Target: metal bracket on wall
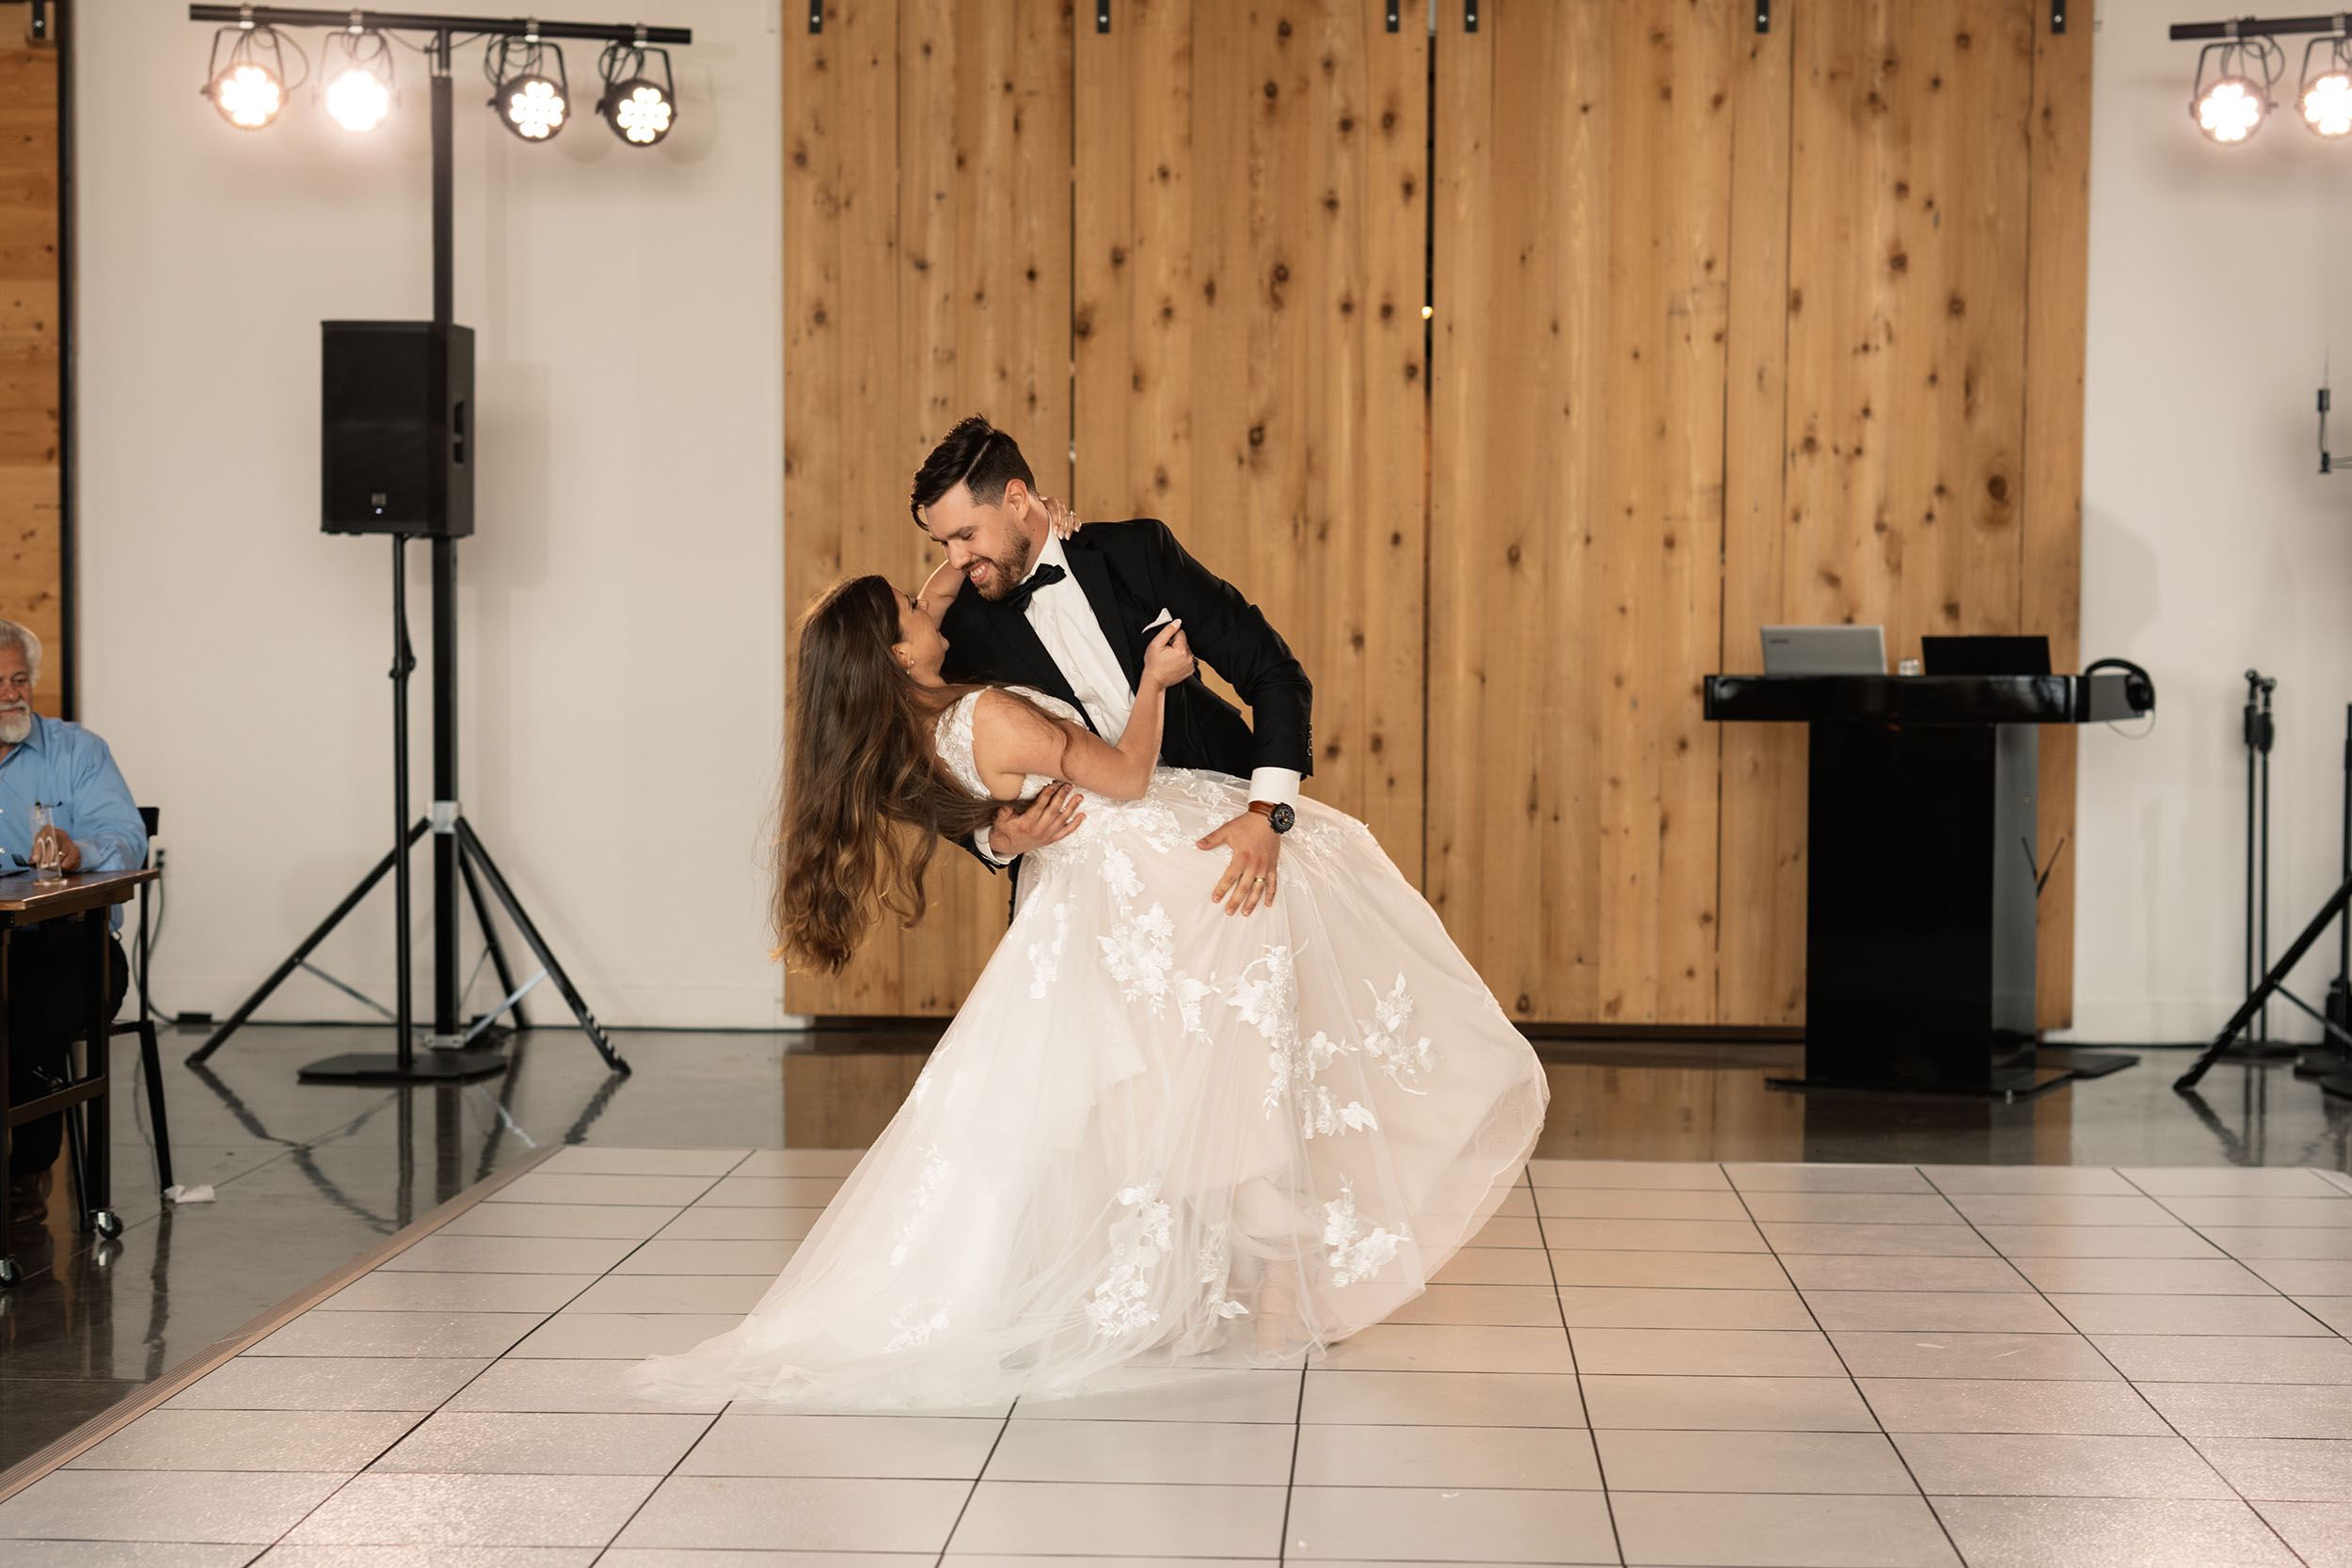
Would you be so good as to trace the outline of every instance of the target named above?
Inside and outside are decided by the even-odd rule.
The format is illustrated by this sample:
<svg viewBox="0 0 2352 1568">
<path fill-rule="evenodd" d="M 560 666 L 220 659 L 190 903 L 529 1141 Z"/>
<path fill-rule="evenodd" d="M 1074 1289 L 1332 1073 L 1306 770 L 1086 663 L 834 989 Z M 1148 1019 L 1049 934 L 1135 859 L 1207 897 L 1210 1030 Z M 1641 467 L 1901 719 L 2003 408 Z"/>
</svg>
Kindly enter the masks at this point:
<svg viewBox="0 0 2352 1568">
<path fill-rule="evenodd" d="M 1769 34 L 1771 27 L 1771 0 L 1755 0 L 1754 26 L 1756 34 Z"/>
<path fill-rule="evenodd" d="M 2050 14 L 2050 31 L 2055 35 L 2066 33 L 2067 27 L 2067 0 L 2051 0 Z"/>
<path fill-rule="evenodd" d="M 1400 31 L 1400 9 L 1401 0 L 1387 0 L 1385 20 L 1387 33 L 1396 33 Z"/>
<path fill-rule="evenodd" d="M 1106 34 L 1110 31 L 1111 24 L 1110 0 L 1096 0 L 1095 12 L 1095 29 L 1098 34 Z"/>
<path fill-rule="evenodd" d="M 27 42 L 40 44 L 53 41 L 50 7 L 47 0 L 31 0 L 26 35 Z"/>
<path fill-rule="evenodd" d="M 823 29 L 823 0 L 809 0 L 807 23 L 807 31 L 811 34 L 820 34 Z"/>
<path fill-rule="evenodd" d="M 1478 0 L 1465 0 L 1464 14 L 1464 32 L 1472 33 L 1479 31 L 1479 10 Z"/>
</svg>

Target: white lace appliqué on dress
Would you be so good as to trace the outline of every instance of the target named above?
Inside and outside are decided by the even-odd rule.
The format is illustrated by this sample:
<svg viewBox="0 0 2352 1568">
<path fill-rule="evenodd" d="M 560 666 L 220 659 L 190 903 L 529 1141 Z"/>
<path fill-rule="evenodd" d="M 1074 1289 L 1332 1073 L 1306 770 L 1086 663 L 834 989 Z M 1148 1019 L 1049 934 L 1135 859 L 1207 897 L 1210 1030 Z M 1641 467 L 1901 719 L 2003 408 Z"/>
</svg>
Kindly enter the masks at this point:
<svg viewBox="0 0 2352 1568">
<path fill-rule="evenodd" d="M 1220 1221 L 1206 1227 L 1201 1240 L 1197 1282 L 1208 1289 L 1203 1307 L 1214 1318 L 1227 1319 L 1248 1315 L 1248 1307 L 1229 1298 L 1231 1261 L 1228 1225 Z"/>
<path fill-rule="evenodd" d="M 950 1321 L 946 1299 L 934 1291 L 916 1297 L 892 1316 L 892 1327 L 896 1332 L 884 1348 L 886 1354 L 922 1347 L 933 1334 L 947 1327 Z"/>
<path fill-rule="evenodd" d="M 1029 992 L 1031 999 L 1044 999 L 1048 990 L 1059 977 L 1059 965 L 1068 934 L 1071 911 L 1067 902 L 1055 904 L 1052 911 L 1055 920 L 1055 934 L 1051 943 L 1034 942 L 1029 945 L 1027 953 L 1033 971 Z"/>
<path fill-rule="evenodd" d="M 1156 1180 L 1143 1185 L 1120 1189 L 1116 1198 L 1131 1212 L 1109 1227 L 1110 1264 L 1095 1287 L 1087 1310 L 1096 1335 L 1108 1338 L 1134 1332 L 1156 1323 L 1159 1315 L 1147 1305 L 1150 1273 L 1160 1256 L 1172 1249 L 1169 1205 L 1158 1199 L 1159 1184 Z"/>
<path fill-rule="evenodd" d="M 1168 973 L 1173 966 L 1174 927 L 1164 908 L 1156 902 L 1142 915 L 1130 914 L 1107 936 L 1097 938 L 1103 953 L 1104 967 L 1121 986 L 1121 994 L 1127 1001 L 1148 1000 L 1156 1014 L 1168 990 Z"/>
<path fill-rule="evenodd" d="M 1375 998 L 1375 1019 L 1369 1023 L 1359 1022 L 1365 1055 L 1378 1062 L 1384 1074 L 1402 1090 L 1420 1096 L 1427 1093 L 1419 1084 L 1438 1066 L 1438 1056 L 1426 1035 L 1409 1047 L 1405 1042 L 1406 1028 L 1411 1018 L 1414 1005 L 1408 993 L 1406 977 L 1399 973 L 1391 991 L 1384 998 L 1370 981 L 1365 982 Z"/>
<path fill-rule="evenodd" d="M 1261 1107 L 1269 1114 L 1289 1099 L 1296 1112 L 1301 1137 L 1334 1136 L 1343 1131 L 1377 1129 L 1375 1114 L 1357 1100 L 1342 1104 L 1330 1089 L 1316 1081 L 1338 1056 L 1355 1053 L 1356 1045 L 1334 1040 L 1321 1031 L 1301 1042 L 1297 1023 L 1298 1004 L 1295 957 L 1288 945 L 1275 945 L 1241 974 L 1229 990 L 1225 1000 L 1239 1012 L 1241 1022 L 1256 1026 L 1271 1045 L 1267 1060 L 1272 1075 Z"/>
<path fill-rule="evenodd" d="M 1322 1238 L 1324 1244 L 1331 1249 L 1327 1259 L 1334 1273 L 1334 1285 L 1345 1286 L 1368 1277 L 1395 1258 L 1402 1241 L 1408 1238 L 1410 1232 L 1403 1226 L 1394 1233 L 1377 1226 L 1368 1233 L 1359 1234 L 1360 1224 L 1356 1212 L 1351 1180 L 1342 1177 L 1340 1199 L 1325 1203 L 1326 1224 Z"/>
<path fill-rule="evenodd" d="M 900 1218 L 897 1227 L 889 1263 L 893 1269 L 902 1268 L 913 1249 L 930 1228 L 952 1173 L 952 1164 L 936 1144 L 925 1148 L 926 1161 L 914 1187 L 900 1198 Z"/>
<path fill-rule="evenodd" d="M 1133 858 L 1114 844 L 1103 849 L 1099 871 L 1102 879 L 1123 903 L 1140 895 L 1143 885 L 1136 871 Z"/>
</svg>

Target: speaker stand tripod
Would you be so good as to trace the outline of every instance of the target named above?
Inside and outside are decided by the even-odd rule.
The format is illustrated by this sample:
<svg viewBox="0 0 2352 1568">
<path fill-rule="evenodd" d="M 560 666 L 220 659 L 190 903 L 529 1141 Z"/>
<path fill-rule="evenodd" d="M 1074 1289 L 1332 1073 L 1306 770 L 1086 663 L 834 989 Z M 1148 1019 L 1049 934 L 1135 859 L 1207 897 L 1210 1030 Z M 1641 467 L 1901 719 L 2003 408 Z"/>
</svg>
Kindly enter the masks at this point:
<svg viewBox="0 0 2352 1568">
<path fill-rule="evenodd" d="M 431 815 L 412 823 L 409 816 L 407 682 L 415 661 L 407 635 L 404 534 L 393 534 L 394 847 L 238 1010 L 185 1060 L 193 1067 L 204 1063 L 389 872 L 394 878 L 396 937 L 395 1052 L 343 1054 L 310 1063 L 299 1075 L 310 1082 L 462 1082 L 501 1072 L 507 1062 L 497 1051 L 470 1049 L 499 1016 L 512 1011 L 518 1027 L 529 1027 L 520 1001 L 543 978 L 552 979 L 584 1034 L 614 1074 L 629 1072 L 463 815 L 457 800 L 456 694 L 457 664 L 455 540 L 443 534 L 431 538 L 434 758 Z M 434 325 L 445 328 L 453 322 L 453 32 L 465 19 L 438 18 L 430 58 Z M 415 1050 L 412 1000 L 409 849 L 429 832 L 433 839 L 435 982 L 433 1048 L 421 1055 Z M 506 996 L 467 1033 L 458 1033 L 458 886 L 462 877 Z M 484 881 L 541 964 L 541 974 L 516 988 L 483 901 Z M 288 12 L 278 19 L 294 25 L 338 22 L 330 13 Z M 491 22 L 489 30 L 516 31 L 527 24 Z M 198 20 L 214 20 L 200 6 L 191 11 Z"/>
<path fill-rule="evenodd" d="M 2245 1059 L 2232 1050 L 2238 1037 L 2274 996 L 2299 1009 L 2319 1024 L 2323 1037 L 2318 1045 L 2300 1049 L 2296 1076 L 2315 1080 L 2326 1095 L 2352 1100 L 2352 708 L 2347 708 L 2346 772 L 2342 864 L 2343 881 L 2275 966 L 2271 966 L 2210 1045 L 2173 1086 L 2178 1091 L 2188 1094 L 2218 1059 Z M 2340 928 L 2340 970 L 2330 986 L 2324 1008 L 2315 1008 L 2285 988 L 2286 977 L 2333 923 L 2341 919 L 2346 923 Z"/>
<path fill-rule="evenodd" d="M 404 536 L 394 535 L 392 555 L 394 846 L 236 1010 L 186 1061 L 200 1066 L 276 991 L 389 874 L 393 878 L 395 912 L 395 1052 L 345 1053 L 309 1064 L 298 1074 L 304 1082 L 464 1082 L 495 1075 L 508 1065 L 501 1053 L 473 1047 L 501 1016 L 511 1015 L 517 1031 L 531 1028 L 522 999 L 543 980 L 552 980 L 583 1032 L 614 1073 L 629 1072 L 453 799 L 453 669 L 440 657 L 446 638 L 440 578 L 444 558 L 454 571 L 451 540 L 436 540 L 435 695 L 437 802 L 432 814 L 410 822 L 407 685 L 416 662 L 407 632 Z M 436 842 L 436 1013 L 432 1050 L 416 1053 L 412 998 L 410 849 L 430 833 Z M 455 884 L 460 878 L 485 939 L 503 999 L 461 1035 L 457 1031 Z M 484 882 L 540 963 L 540 973 L 517 987 L 484 896 Z"/>
</svg>

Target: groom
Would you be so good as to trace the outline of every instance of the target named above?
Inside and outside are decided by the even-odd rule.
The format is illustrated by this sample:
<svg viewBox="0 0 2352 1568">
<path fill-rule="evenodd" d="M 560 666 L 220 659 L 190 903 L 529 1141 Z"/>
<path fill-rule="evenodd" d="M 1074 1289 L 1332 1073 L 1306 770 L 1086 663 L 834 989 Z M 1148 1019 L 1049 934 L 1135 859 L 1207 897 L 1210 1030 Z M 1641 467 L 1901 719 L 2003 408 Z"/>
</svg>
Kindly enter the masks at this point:
<svg viewBox="0 0 2352 1568">
<path fill-rule="evenodd" d="M 1161 758 L 1166 765 L 1219 771 L 1249 780 L 1250 807 L 1199 842 L 1201 848 L 1228 847 L 1232 858 L 1210 897 L 1232 913 L 1248 914 L 1275 895 L 1281 834 L 1290 830 L 1301 780 L 1311 771 L 1311 682 L 1280 636 L 1239 592 L 1194 561 L 1160 520 L 1095 523 L 1061 541 L 1014 439 L 976 415 L 958 423 L 926 459 L 912 486 L 912 514 L 975 592 L 958 594 L 940 627 L 949 643 L 943 673 L 949 681 L 993 681 L 1030 686 L 1074 704 L 1102 738 L 1116 744 L 1130 715 L 1152 628 L 1170 617 L 1180 621 L 1192 650 L 1249 703 L 1255 727 L 1195 676 L 1167 693 Z M 994 868 L 1057 837 L 1043 810 L 1006 816 L 976 836 L 973 848 Z"/>
</svg>

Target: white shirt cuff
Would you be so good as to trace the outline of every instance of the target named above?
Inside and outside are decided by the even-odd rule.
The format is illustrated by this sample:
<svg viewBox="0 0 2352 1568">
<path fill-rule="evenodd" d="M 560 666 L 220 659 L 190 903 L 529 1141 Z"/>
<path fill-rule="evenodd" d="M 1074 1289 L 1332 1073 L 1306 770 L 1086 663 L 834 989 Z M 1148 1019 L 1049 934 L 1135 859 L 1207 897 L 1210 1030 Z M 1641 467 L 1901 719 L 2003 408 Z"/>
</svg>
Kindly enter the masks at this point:
<svg viewBox="0 0 2352 1568">
<path fill-rule="evenodd" d="M 1253 801 L 1263 801 L 1270 804 L 1295 806 L 1302 783 L 1302 774 L 1296 770 L 1273 767 L 1263 767 L 1254 769 L 1250 779 L 1249 799 Z"/>
<path fill-rule="evenodd" d="M 973 837 L 974 846 L 981 856 L 993 865 L 1000 867 L 1009 865 L 1010 862 L 997 857 L 993 851 L 991 841 L 991 829 L 989 825 L 984 825 L 975 831 Z"/>
</svg>

